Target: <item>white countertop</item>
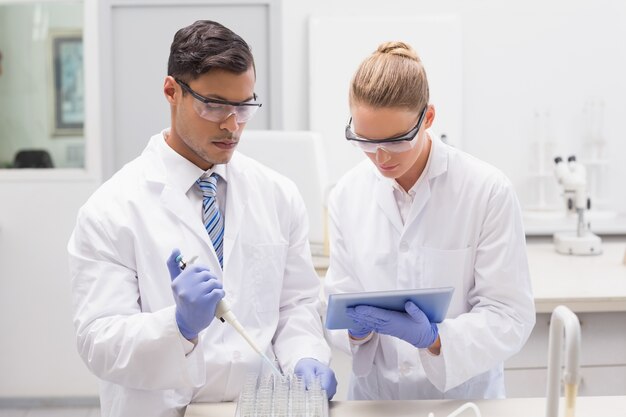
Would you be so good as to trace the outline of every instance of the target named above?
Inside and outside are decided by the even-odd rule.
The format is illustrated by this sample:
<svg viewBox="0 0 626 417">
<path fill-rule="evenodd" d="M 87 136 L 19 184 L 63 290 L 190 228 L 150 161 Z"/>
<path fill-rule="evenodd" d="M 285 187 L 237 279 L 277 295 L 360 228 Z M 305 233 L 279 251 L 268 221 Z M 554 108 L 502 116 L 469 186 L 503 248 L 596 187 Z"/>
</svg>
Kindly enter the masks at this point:
<svg viewBox="0 0 626 417">
<path fill-rule="evenodd" d="M 527 248 L 531 277 L 537 312 L 542 313 L 551 312 L 557 305 L 562 304 L 566 305 L 575 312 L 595 312 L 626 311 L 626 266 L 623 262 L 626 249 L 626 241 L 603 241 L 603 254 L 594 256 L 574 256 L 557 254 L 551 242 L 537 243 L 529 241 Z"/>
<path fill-rule="evenodd" d="M 466 402 L 459 400 L 423 400 L 419 401 L 330 401 L 330 417 L 426 417 L 430 411 L 437 417 L 445 417 Z M 545 398 L 513 398 L 503 400 L 479 400 L 473 401 L 479 408 L 483 417 L 545 417 Z M 604 397 L 578 397 L 575 412 L 576 417 L 624 417 L 626 413 L 626 396 L 608 396 Z M 186 417 L 235 416 L 236 403 L 230 403 L 192 404 L 187 408 Z M 473 416 L 472 411 L 464 411 L 462 416 Z M 563 401 L 561 400 L 560 415 L 564 415 Z"/>
<path fill-rule="evenodd" d="M 541 210 L 537 211 L 527 210 L 523 212 L 523 217 L 524 229 L 527 236 L 551 236 L 554 232 L 571 231 L 576 230 L 577 221 L 578 219 L 575 213 L 567 213 L 563 208 L 545 211 Z M 622 235 L 626 234 L 626 215 L 622 213 L 618 213 L 609 211 L 600 211 L 592 210 L 585 213 L 585 218 L 590 224 L 590 228 L 594 233 L 604 235 Z"/>
<path fill-rule="evenodd" d="M 626 239 L 602 238 L 603 254 L 594 256 L 574 256 L 557 254 L 550 239 L 528 239 L 527 248 L 531 277 L 537 313 L 550 313 L 557 305 L 564 304 L 575 312 L 626 312 L 626 266 L 624 262 L 626 251 Z M 317 256 L 312 259 L 319 274 L 323 276 L 328 265 L 328 258 Z"/>
</svg>

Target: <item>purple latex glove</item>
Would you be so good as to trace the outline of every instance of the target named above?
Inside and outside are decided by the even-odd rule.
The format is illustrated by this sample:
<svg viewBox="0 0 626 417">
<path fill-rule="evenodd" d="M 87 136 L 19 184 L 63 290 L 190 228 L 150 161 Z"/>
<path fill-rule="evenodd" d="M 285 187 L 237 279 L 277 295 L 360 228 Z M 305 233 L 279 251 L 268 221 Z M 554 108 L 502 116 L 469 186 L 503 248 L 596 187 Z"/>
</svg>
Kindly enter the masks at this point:
<svg viewBox="0 0 626 417">
<path fill-rule="evenodd" d="M 365 305 L 361 305 L 348 309 L 347 315 L 360 325 L 364 327 L 370 327 L 378 333 L 393 336 L 404 340 L 418 348 L 428 348 L 437 340 L 438 334 L 438 329 L 436 323 L 431 323 L 425 314 L 412 301 L 407 301 L 405 304 L 406 313 L 389 310 Z"/>
<path fill-rule="evenodd" d="M 175 249 L 167 260 L 167 265 L 172 281 L 171 286 L 176 304 L 176 321 L 181 333 L 186 339 L 191 340 L 197 337 L 199 332 L 208 327 L 215 316 L 216 307 L 225 294 L 221 284 L 208 268 L 200 265 L 190 265 L 182 271 L 176 259 L 180 253 L 179 249 Z"/>
<path fill-rule="evenodd" d="M 330 400 L 336 394 L 337 382 L 334 372 L 327 366 L 312 358 L 304 358 L 299 360 L 294 369 L 294 374 L 303 377 L 307 390 L 316 377 L 320 379 L 321 387 L 326 391 L 327 397 Z"/>
</svg>

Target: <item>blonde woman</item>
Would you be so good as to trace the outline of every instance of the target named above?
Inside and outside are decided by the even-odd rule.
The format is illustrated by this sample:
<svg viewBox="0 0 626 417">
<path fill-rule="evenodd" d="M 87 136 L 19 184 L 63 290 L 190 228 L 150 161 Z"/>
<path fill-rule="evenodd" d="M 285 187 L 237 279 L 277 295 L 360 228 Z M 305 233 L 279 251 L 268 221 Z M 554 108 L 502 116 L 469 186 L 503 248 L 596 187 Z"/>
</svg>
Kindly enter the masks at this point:
<svg viewBox="0 0 626 417">
<path fill-rule="evenodd" d="M 349 96 L 351 117 L 345 131 L 346 139 L 364 152 L 368 158 L 344 176 L 333 190 L 329 201 L 331 256 L 325 287 L 328 293 L 454 286 L 455 290 L 446 319 L 440 324 L 431 323 L 415 304 L 408 302 L 403 313 L 366 306 L 347 309 L 355 325 L 348 331 L 332 331 L 329 338 L 339 347 L 349 347 L 353 358 L 349 399 L 381 399 L 504 398 L 503 362 L 522 348 L 534 325 L 535 314 L 525 250 L 525 240 L 517 198 L 508 179 L 497 169 L 441 142 L 429 131 L 435 120 L 435 108 L 430 103 L 427 77 L 420 58 L 410 46 L 400 41 L 381 44 L 374 53 L 363 61 L 352 79 Z"/>
</svg>

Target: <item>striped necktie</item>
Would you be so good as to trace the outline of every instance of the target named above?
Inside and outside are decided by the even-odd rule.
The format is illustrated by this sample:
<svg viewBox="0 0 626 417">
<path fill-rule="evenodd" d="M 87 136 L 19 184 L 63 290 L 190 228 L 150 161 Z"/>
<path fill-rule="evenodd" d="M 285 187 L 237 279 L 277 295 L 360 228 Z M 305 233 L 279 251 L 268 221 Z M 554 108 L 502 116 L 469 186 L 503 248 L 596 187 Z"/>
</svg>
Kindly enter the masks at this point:
<svg viewBox="0 0 626 417">
<path fill-rule="evenodd" d="M 210 237 L 221 267 L 223 268 L 223 249 L 224 227 L 224 220 L 220 212 L 216 196 L 218 175 L 214 173 L 208 178 L 201 178 L 196 181 L 202 192 L 203 196 L 203 217 L 204 225 Z"/>
</svg>

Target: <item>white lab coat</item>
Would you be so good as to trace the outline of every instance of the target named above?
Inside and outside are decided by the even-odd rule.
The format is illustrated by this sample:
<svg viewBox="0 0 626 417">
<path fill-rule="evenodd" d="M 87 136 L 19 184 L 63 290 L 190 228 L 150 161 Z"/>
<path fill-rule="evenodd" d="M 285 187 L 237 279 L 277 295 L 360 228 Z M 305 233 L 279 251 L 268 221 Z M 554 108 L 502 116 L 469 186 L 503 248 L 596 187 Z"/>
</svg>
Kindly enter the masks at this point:
<svg viewBox="0 0 626 417">
<path fill-rule="evenodd" d="M 222 282 L 233 311 L 241 323 L 271 358 L 275 357 L 284 370 L 292 369 L 300 358 L 311 357 L 329 363 L 330 351 L 324 339 L 319 316 L 319 280 L 313 268 L 307 236 L 308 228 L 305 207 L 295 185 L 289 180 L 237 152 L 226 166 L 228 182 L 225 216 L 224 269 L 222 273 L 209 237 L 203 225 L 200 208 L 193 208 L 185 192 L 171 185 L 157 148 L 164 135 L 158 134 L 153 137 L 142 155 L 124 167 L 98 190 L 80 210 L 76 227 L 68 245 L 73 292 L 74 316 L 79 353 L 89 368 L 101 381 L 102 416 L 180 416 L 189 402 L 235 400 L 248 373 L 261 371 L 262 360 L 232 327 L 215 319 L 199 336 L 198 345 L 188 355 L 175 321 L 175 308 L 166 261 L 175 246 L 188 257 L 199 255 L 198 263 L 207 264 Z"/>
<path fill-rule="evenodd" d="M 517 352 L 526 341 L 534 325 L 535 313 L 525 249 L 525 239 L 518 202 L 510 182 L 497 169 L 434 139 L 426 170 L 417 183 L 416 195 L 405 223 L 401 219 L 390 180 L 383 177 L 369 160 L 365 160 L 344 176 L 333 190 L 329 200 L 330 232 L 330 264 L 325 281 L 325 292 L 332 293 L 453 286 L 455 290 L 446 319 L 438 326 L 443 349 L 438 357 L 394 337 L 375 334 L 371 340 L 359 346 L 349 345 L 347 331 L 328 331 L 332 343 L 354 355 L 349 399 L 382 399 L 500 398 L 504 396 L 503 361 Z"/>
</svg>

